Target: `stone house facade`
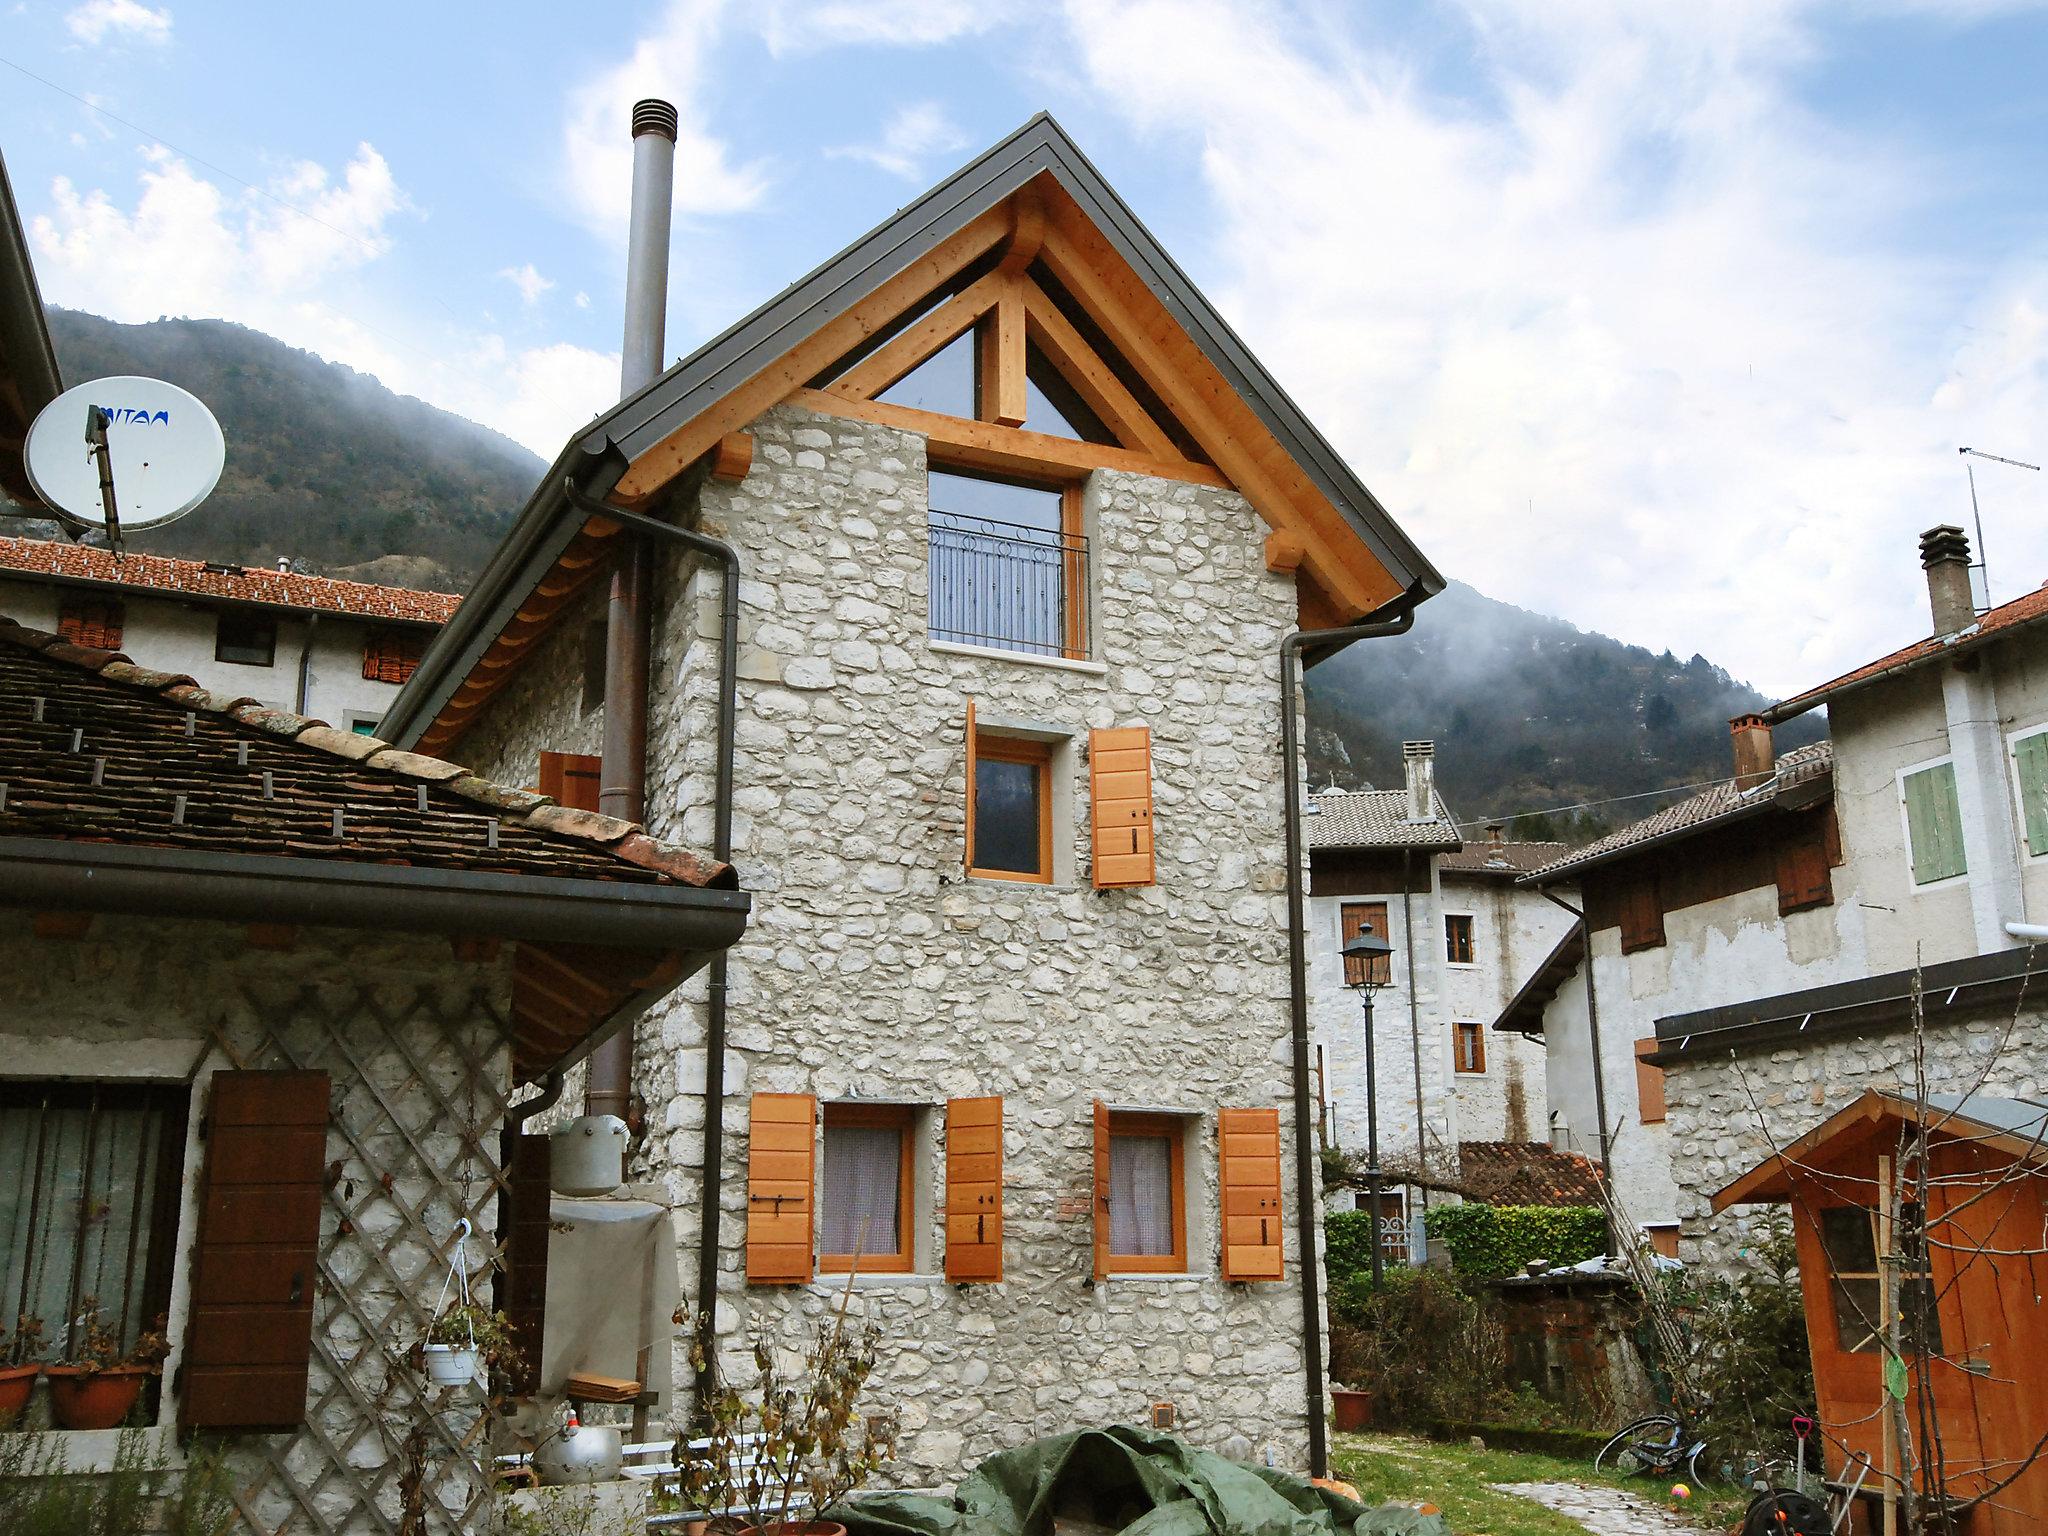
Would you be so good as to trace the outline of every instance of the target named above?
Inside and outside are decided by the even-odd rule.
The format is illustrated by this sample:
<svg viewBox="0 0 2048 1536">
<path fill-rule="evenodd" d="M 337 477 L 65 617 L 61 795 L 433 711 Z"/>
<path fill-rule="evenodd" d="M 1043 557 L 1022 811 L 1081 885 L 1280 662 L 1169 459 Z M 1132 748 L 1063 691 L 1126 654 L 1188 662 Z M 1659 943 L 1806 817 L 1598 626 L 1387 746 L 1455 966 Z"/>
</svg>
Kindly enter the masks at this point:
<svg viewBox="0 0 2048 1536">
<path fill-rule="evenodd" d="M 868 1404 L 896 1423 L 898 1484 L 948 1484 L 990 1451 L 1084 1423 L 1145 1420 L 1277 1465 L 1314 1460 L 1322 1384 L 1306 1385 L 1322 1326 L 1305 1326 L 1298 1184 L 1290 1025 L 1279 645 L 1306 618 L 1347 622 L 1439 583 L 1355 483 L 1319 461 L 1307 423 L 1285 417 L 1294 469 L 1246 453 L 1277 407 L 1190 286 L 1154 294 L 1133 275 L 1171 269 L 1055 125 L 1041 117 L 789 292 L 682 363 L 584 435 L 613 452 L 612 505 L 640 503 L 734 550 L 739 574 L 731 854 L 754 898 L 752 924 L 722 974 L 686 984 L 638 1030 L 631 1061 L 635 1172 L 666 1184 L 676 1204 L 686 1297 L 713 1316 L 721 1372 L 746 1381 L 757 1331 L 792 1341 L 845 1294 L 882 1339 Z M 581 551 L 608 536 L 602 505 L 542 486 L 506 552 L 399 703 L 401 735 L 520 782 L 597 751 L 607 786 L 638 765 L 612 759 L 622 710 L 645 710 L 644 819 L 658 836 L 716 833 L 722 576 L 694 553 L 652 546 L 645 699 L 614 677 L 591 709 L 576 658 L 615 600 L 517 549 Z M 796 328 L 795 307 L 828 290 L 861 325 L 818 341 Z M 1188 384 L 1222 356 L 1237 382 L 1198 405 Z M 758 392 L 725 360 L 757 333 Z M 1014 412 L 1002 406 L 1004 356 L 1023 364 Z M 1327 597 L 1365 574 L 1388 594 Z M 722 1149 L 718 1188 L 704 1190 L 705 1147 Z"/>
</svg>

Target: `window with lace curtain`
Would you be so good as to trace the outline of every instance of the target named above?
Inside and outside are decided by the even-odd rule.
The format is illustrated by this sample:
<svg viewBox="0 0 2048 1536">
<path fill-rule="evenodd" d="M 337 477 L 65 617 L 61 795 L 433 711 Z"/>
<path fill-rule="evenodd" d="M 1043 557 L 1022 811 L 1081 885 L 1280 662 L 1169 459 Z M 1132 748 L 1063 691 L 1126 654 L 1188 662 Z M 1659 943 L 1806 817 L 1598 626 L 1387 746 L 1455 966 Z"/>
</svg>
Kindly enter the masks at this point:
<svg viewBox="0 0 2048 1536">
<path fill-rule="evenodd" d="M 909 1106 L 842 1104 L 823 1105 L 823 1152 L 817 1200 L 821 1252 L 819 1266 L 823 1272 L 908 1273 L 914 1268 L 914 1177 L 915 1110 Z"/>
<path fill-rule="evenodd" d="M 1112 1268 L 1123 1271 L 1183 1271 L 1188 1267 L 1182 1122 L 1177 1117 L 1111 1111 L 1109 1126 L 1109 1261 Z"/>
</svg>

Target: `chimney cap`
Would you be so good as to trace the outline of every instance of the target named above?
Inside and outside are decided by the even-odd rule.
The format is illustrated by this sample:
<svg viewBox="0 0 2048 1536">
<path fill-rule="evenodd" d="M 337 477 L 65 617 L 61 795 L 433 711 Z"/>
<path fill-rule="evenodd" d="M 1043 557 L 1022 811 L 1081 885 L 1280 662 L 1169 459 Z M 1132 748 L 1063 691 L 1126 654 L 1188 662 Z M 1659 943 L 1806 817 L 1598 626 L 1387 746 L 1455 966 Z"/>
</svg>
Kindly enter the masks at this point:
<svg viewBox="0 0 2048 1536">
<path fill-rule="evenodd" d="M 1403 758 L 1414 758 L 1433 757 L 1435 748 L 1434 740 L 1414 740 L 1403 742 Z"/>
<path fill-rule="evenodd" d="M 1942 524 L 1929 529 L 1920 536 L 1919 545 L 1923 568 L 1944 561 L 1958 561 L 1968 565 L 1970 557 L 1970 542 L 1963 529 L 1954 525 Z"/>
<path fill-rule="evenodd" d="M 663 99 L 649 97 L 637 101 L 632 109 L 631 122 L 632 136 L 636 138 L 648 133 L 659 133 L 674 142 L 678 136 L 679 119 L 677 109 L 673 104 Z"/>
</svg>

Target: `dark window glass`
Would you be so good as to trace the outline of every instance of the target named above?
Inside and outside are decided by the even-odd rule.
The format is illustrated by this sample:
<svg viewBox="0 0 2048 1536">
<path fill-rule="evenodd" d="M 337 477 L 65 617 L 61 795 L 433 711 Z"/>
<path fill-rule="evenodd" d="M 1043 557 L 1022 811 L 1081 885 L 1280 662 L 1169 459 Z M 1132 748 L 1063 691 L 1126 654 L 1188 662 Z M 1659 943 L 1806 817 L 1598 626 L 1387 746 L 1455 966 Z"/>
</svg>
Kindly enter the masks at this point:
<svg viewBox="0 0 2048 1536">
<path fill-rule="evenodd" d="M 1042 876 L 1041 801 L 1041 764 L 1035 761 L 1014 761 L 988 756 L 985 743 L 976 762 L 975 807 L 975 864 L 976 868 Z"/>
<path fill-rule="evenodd" d="M 1060 372 L 1035 346 L 1027 346 L 1026 360 L 1027 430 L 1100 445 L 1116 445 L 1117 440 Z"/>
<path fill-rule="evenodd" d="M 276 623 L 266 616 L 224 611 L 218 618 L 216 660 L 223 662 L 269 667 L 274 664 L 276 640 Z"/>
<path fill-rule="evenodd" d="M 929 634 L 935 639 L 1057 656 L 1068 654 L 1075 637 L 1069 634 L 1068 593 L 1070 578 L 1081 579 L 1085 541 L 1064 531 L 1064 493 L 1059 490 L 932 469 L 929 475 Z"/>
<path fill-rule="evenodd" d="M 887 403 L 969 419 L 976 418 L 975 329 L 969 329 L 875 398 Z"/>
<path fill-rule="evenodd" d="M 1454 964 L 1470 964 L 1474 962 L 1473 943 L 1473 918 L 1468 915 L 1447 915 L 1445 919 L 1447 961 Z"/>
<path fill-rule="evenodd" d="M 1861 1207 L 1835 1207 L 1820 1212 L 1820 1236 L 1828 1259 L 1839 1349 L 1849 1353 L 1880 1353 L 1880 1338 L 1886 1327 L 1882 1304 L 1882 1279 L 1876 1238 L 1877 1212 Z M 1922 1339 L 1930 1353 L 1941 1352 L 1937 1300 L 1927 1266 L 1919 1205 L 1909 1202 L 1901 1205 L 1899 1249 L 1905 1261 L 1899 1273 L 1898 1292 L 1906 1350 L 1912 1354 Z"/>
</svg>

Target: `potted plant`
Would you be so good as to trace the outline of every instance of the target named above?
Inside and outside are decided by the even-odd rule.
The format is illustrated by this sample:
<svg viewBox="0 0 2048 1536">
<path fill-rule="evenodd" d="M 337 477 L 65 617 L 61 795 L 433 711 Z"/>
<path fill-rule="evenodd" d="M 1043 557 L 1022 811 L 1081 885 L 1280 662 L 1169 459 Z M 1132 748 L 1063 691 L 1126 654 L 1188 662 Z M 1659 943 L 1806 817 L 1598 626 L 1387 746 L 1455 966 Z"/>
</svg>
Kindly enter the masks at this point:
<svg viewBox="0 0 2048 1536">
<path fill-rule="evenodd" d="M 834 1504 L 864 1484 L 873 1471 L 893 1456 L 894 1428 L 890 1419 L 855 1412 L 860 1393 L 875 1364 L 878 1339 L 871 1324 L 850 1329 L 847 1316 L 852 1276 L 835 1315 L 819 1324 L 795 1372 L 785 1370 L 775 1341 L 763 1329 L 753 1337 L 753 1354 L 759 1380 L 751 1394 L 718 1384 L 705 1406 L 710 1445 L 695 1453 L 680 1439 L 674 1451 L 682 1497 L 693 1508 L 715 1514 L 714 1530 L 739 1522 L 740 1536 L 846 1536 L 846 1526 L 824 1517 Z M 693 1352 L 701 1368 L 707 1333 L 695 1330 Z"/>
<path fill-rule="evenodd" d="M 0 1328 L 0 1427 L 11 1422 L 25 1408 L 37 1377 L 44 1368 L 40 1360 L 44 1328 L 40 1318 L 25 1313 L 18 1316 L 13 1331 Z"/>
<path fill-rule="evenodd" d="M 52 1414 L 61 1428 L 80 1430 L 111 1429 L 123 1423 L 134 1409 L 148 1378 L 158 1373 L 170 1347 L 162 1331 L 166 1321 L 161 1316 L 124 1351 L 117 1336 L 107 1326 L 97 1297 L 84 1297 L 72 1332 L 74 1359 L 44 1367 L 49 1382 Z"/>
<path fill-rule="evenodd" d="M 422 1348 L 423 1367 L 430 1381 L 439 1386 L 460 1386 L 476 1380 L 484 1366 L 502 1366 L 517 1357 L 513 1329 L 506 1315 L 469 1302 L 452 1306 L 434 1319 Z"/>
</svg>

